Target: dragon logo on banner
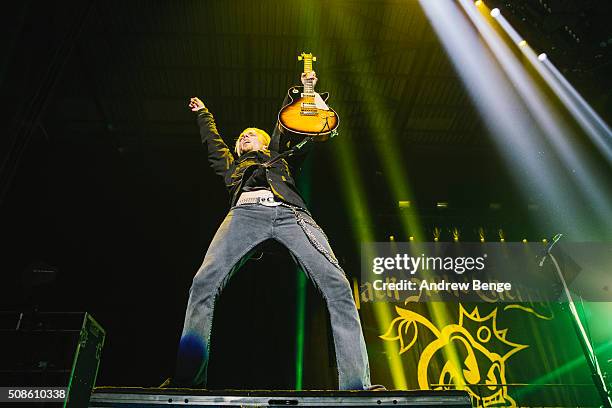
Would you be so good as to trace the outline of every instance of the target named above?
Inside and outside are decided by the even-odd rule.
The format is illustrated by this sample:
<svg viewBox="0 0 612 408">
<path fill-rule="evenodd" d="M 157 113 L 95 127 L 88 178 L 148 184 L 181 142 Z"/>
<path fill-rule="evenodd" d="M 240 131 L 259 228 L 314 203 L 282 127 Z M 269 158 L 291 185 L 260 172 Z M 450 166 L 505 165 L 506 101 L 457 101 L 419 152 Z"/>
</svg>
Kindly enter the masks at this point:
<svg viewBox="0 0 612 408">
<path fill-rule="evenodd" d="M 516 403 L 508 394 L 506 378 L 506 362 L 512 355 L 530 346 L 513 342 L 507 339 L 507 329 L 497 329 L 497 306 L 487 316 L 482 316 L 476 306 L 470 314 L 459 303 L 458 323 L 439 328 L 426 317 L 411 310 L 396 307 L 398 317 L 392 320 L 385 334 L 379 337 L 386 341 L 399 341 L 399 354 L 403 354 L 414 346 L 419 335 L 419 328 L 427 329 L 433 337 L 433 341 L 429 342 L 420 353 L 417 366 L 418 384 L 421 389 L 449 389 L 462 388 L 468 391 L 474 405 L 480 407 L 500 406 L 517 407 Z M 508 305 L 505 309 L 513 307 L 522 308 L 518 305 Z M 433 361 L 442 361 L 441 365 L 432 364 Z"/>
</svg>

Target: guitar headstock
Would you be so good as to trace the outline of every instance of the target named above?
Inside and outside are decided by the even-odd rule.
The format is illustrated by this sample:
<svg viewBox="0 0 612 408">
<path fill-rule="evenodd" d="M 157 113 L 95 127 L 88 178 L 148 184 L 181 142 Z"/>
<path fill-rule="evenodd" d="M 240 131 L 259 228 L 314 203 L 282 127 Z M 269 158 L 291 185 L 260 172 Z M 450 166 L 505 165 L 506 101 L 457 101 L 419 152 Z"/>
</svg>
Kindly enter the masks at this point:
<svg viewBox="0 0 612 408">
<path fill-rule="evenodd" d="M 298 56 L 298 60 L 300 61 L 304 60 L 304 73 L 307 73 L 312 71 L 312 61 L 316 61 L 316 57 L 311 54 L 313 53 L 307 53 L 303 52 Z"/>
</svg>

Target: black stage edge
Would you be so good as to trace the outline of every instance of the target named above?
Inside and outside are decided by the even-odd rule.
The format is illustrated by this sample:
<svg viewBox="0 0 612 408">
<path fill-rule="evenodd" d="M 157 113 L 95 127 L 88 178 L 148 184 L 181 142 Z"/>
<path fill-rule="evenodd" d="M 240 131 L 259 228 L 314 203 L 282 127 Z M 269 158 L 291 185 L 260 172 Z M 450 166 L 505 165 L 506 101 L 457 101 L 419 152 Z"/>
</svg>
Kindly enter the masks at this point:
<svg viewBox="0 0 612 408">
<path fill-rule="evenodd" d="M 89 408 L 108 407 L 137 408 L 144 407 L 175 406 L 200 407 L 226 407 L 230 406 L 241 407 L 291 406 L 314 407 L 365 407 L 388 406 L 415 407 L 472 407 L 469 395 L 463 391 L 316 391 L 282 391 L 260 390 L 204 390 L 167 388 L 95 387 L 90 402 Z"/>
</svg>

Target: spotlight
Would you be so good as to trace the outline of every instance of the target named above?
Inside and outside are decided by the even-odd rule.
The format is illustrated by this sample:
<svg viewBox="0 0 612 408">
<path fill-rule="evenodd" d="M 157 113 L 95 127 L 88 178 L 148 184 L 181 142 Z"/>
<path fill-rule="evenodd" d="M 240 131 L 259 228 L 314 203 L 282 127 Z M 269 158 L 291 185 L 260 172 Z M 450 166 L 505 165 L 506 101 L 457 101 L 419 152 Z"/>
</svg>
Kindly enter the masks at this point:
<svg viewBox="0 0 612 408">
<path fill-rule="evenodd" d="M 476 0 L 474 4 L 475 4 L 475 6 L 479 7 L 483 5 L 483 4 L 482 0 Z"/>
<path fill-rule="evenodd" d="M 538 60 L 543 61 L 547 59 L 547 55 L 546 53 L 542 53 L 538 55 Z"/>
<path fill-rule="evenodd" d="M 493 8 L 495 9 L 492 9 L 490 13 L 491 17 L 496 18 L 500 15 L 500 10 L 497 8 Z"/>
<path fill-rule="evenodd" d="M 409 239 L 409 241 L 414 241 L 414 236 L 410 236 Z"/>
<path fill-rule="evenodd" d="M 543 240 L 542 238 L 542 243 L 545 244 L 549 241 L 545 238 Z"/>
<path fill-rule="evenodd" d="M 389 241 L 392 242 L 396 241 L 395 240 L 395 237 L 392 235 L 389 236 Z"/>
<path fill-rule="evenodd" d="M 522 241 L 524 243 L 528 243 L 528 241 L 525 237 Z"/>
<path fill-rule="evenodd" d="M 448 202 L 437 202 L 436 205 L 437 208 L 448 208 L 449 204 Z"/>
<path fill-rule="evenodd" d="M 518 44 L 519 47 L 523 47 L 527 46 L 527 41 L 525 40 L 521 40 Z"/>
</svg>

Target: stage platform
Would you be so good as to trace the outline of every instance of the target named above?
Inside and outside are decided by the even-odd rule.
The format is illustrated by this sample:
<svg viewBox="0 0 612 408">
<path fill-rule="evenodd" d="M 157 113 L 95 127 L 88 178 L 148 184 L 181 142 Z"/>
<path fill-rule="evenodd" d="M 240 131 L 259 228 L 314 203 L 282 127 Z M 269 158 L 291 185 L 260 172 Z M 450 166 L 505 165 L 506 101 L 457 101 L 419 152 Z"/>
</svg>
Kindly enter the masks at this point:
<svg viewBox="0 0 612 408">
<path fill-rule="evenodd" d="M 218 390 L 213 391 L 190 389 L 179 389 L 103 387 L 96 387 L 93 392 L 89 406 L 91 408 L 114 407 L 131 408 L 169 406 L 210 407 L 226 407 L 230 406 L 241 407 L 291 406 L 314 407 L 365 407 L 388 406 L 415 407 L 471 407 L 470 398 L 466 392 L 458 391 L 314 391 Z"/>
</svg>

